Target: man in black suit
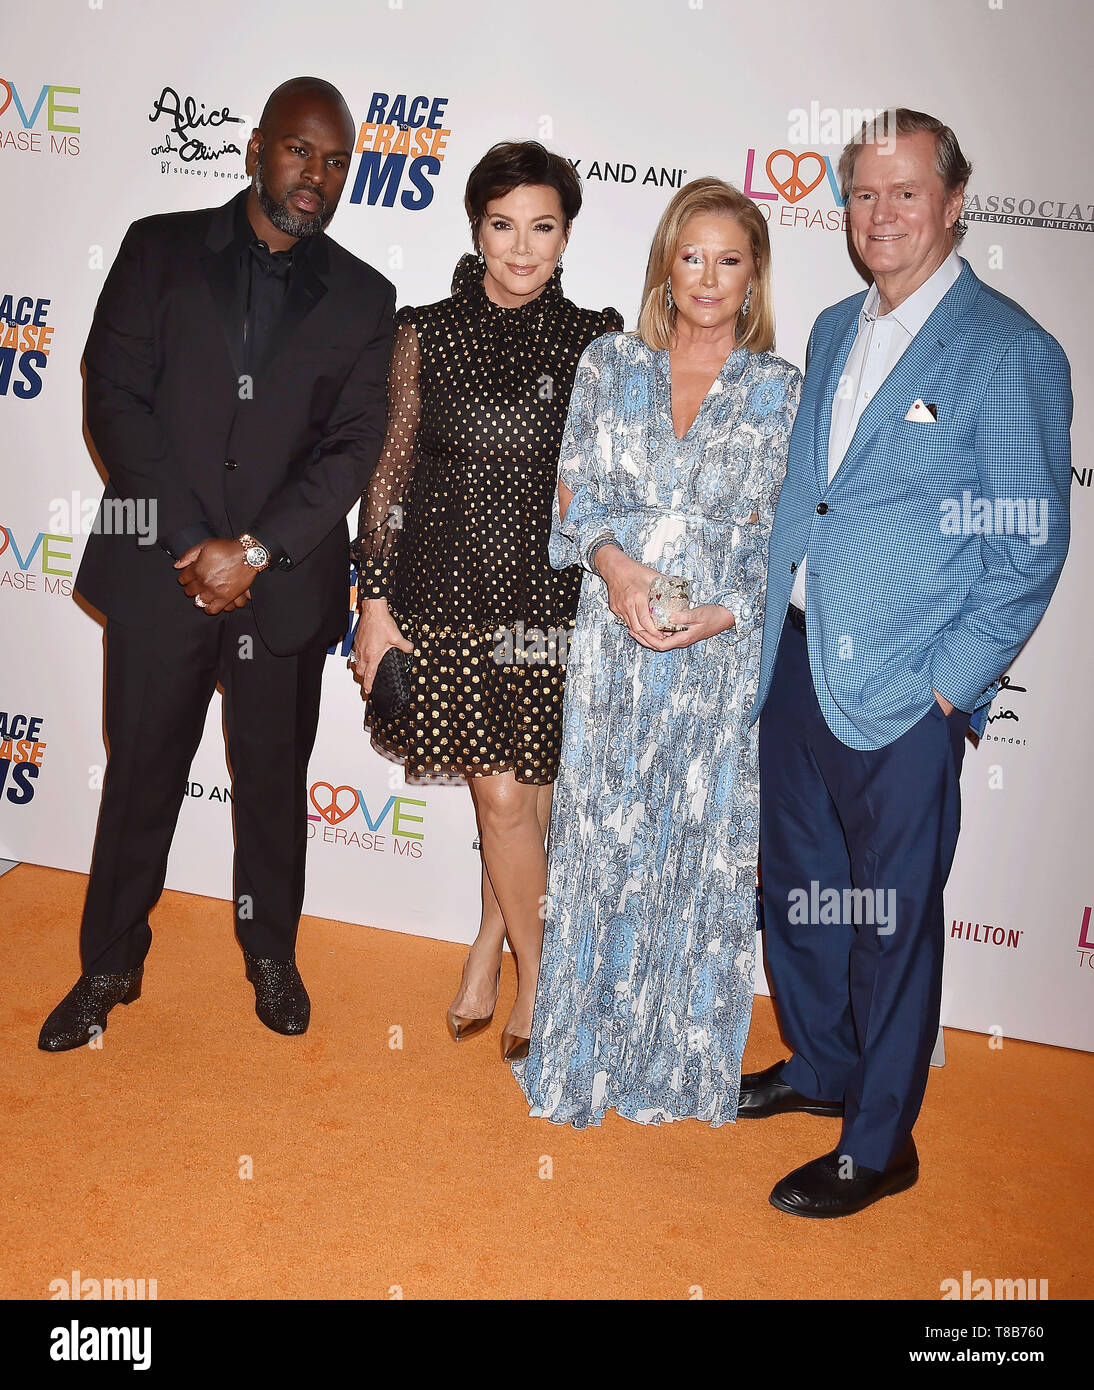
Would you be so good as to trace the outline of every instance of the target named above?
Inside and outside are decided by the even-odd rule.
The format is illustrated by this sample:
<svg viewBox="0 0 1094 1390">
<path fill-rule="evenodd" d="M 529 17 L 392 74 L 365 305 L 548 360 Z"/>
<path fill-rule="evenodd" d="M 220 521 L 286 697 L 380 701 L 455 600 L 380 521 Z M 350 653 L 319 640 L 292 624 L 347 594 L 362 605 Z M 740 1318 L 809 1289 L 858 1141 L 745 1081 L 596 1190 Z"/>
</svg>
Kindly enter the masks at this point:
<svg viewBox="0 0 1094 1390">
<path fill-rule="evenodd" d="M 214 688 L 222 686 L 234 801 L 236 926 L 261 1021 L 281 1034 L 305 1032 L 311 1007 L 293 957 L 304 888 L 307 763 L 315 737 L 325 650 L 345 633 L 349 608 L 347 512 L 361 493 L 384 440 L 387 370 L 393 332 L 394 288 L 384 277 L 324 236 L 347 176 L 356 128 L 341 93 L 318 78 L 298 78 L 273 92 L 247 147 L 248 188 L 221 208 L 147 218 L 130 227 L 102 291 L 85 351 L 87 427 L 109 478 L 102 509 L 117 517 L 128 498 L 155 509 L 156 543 L 104 529 L 90 536 L 77 579 L 78 593 L 106 615 L 105 725 L 110 752 L 81 933 L 82 977 L 43 1026 L 38 1046 L 53 1052 L 79 1046 L 104 1027 L 111 1008 L 138 998 L 151 934 L 147 918 L 162 892 L 174 829 Z"/>
</svg>

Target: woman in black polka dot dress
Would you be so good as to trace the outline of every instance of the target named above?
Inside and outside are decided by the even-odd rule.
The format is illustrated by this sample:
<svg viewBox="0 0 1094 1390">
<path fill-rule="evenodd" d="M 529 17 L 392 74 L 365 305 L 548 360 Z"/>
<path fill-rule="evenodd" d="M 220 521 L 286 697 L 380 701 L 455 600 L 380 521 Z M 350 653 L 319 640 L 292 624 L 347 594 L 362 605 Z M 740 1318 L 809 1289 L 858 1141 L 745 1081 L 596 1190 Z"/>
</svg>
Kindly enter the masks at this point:
<svg viewBox="0 0 1094 1390">
<path fill-rule="evenodd" d="M 565 658 L 583 572 L 551 570 L 547 549 L 561 438 L 577 361 L 591 340 L 623 327 L 616 310 L 582 310 L 561 295 L 561 256 L 582 198 L 573 166 L 533 141 L 495 145 L 471 172 L 464 200 L 478 254 L 460 258 L 449 298 L 433 305 L 399 310 L 389 381 L 389 418 L 385 445 L 362 503 L 355 552 L 361 617 L 354 645 L 354 669 L 367 696 L 380 658 L 392 645 L 411 654 L 409 708 L 386 718 L 369 705 L 364 719 L 376 750 L 405 764 L 407 778 L 466 777 L 474 798 L 483 852 L 483 918 L 447 1020 L 456 1040 L 484 1028 L 492 1016 L 505 934 L 517 960 L 518 994 L 501 1042 L 508 1059 L 523 1055 L 530 1032 L 542 940 L 540 904 L 546 889 L 545 837 L 559 755 Z"/>
</svg>

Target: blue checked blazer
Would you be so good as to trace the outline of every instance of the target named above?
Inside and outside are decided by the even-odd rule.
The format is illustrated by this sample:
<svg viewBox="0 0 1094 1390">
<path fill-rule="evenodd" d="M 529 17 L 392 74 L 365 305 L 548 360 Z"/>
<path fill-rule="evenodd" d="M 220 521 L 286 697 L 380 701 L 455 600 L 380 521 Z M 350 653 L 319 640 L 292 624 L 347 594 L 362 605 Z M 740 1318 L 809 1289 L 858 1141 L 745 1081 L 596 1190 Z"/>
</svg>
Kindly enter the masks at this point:
<svg viewBox="0 0 1094 1390">
<path fill-rule="evenodd" d="M 842 463 L 829 484 L 828 449 L 832 404 L 855 337 L 865 291 L 822 311 L 810 336 L 805 381 L 772 530 L 760 680 L 749 723 L 758 717 L 767 695 L 797 567 L 807 551 L 806 614 L 809 659 L 820 708 L 830 729 L 845 745 L 862 750 L 886 747 L 928 711 L 935 688 L 958 708 L 972 712 L 971 728 L 980 736 L 1000 677 L 1038 624 L 1057 582 L 1069 545 L 1070 427 L 1072 408 L 1069 365 L 1061 347 L 1020 306 L 986 286 L 963 260 L 960 276 L 910 343 L 862 415 Z M 995 527 L 995 500 L 1033 498 L 1038 522 L 1047 504 L 1045 543 L 1015 529 L 1013 514 Z M 904 417 L 917 398 L 937 407 L 937 423 L 908 422 Z M 992 531 L 985 529 L 977 498 L 992 505 Z M 954 535 L 956 508 L 975 520 Z"/>
</svg>

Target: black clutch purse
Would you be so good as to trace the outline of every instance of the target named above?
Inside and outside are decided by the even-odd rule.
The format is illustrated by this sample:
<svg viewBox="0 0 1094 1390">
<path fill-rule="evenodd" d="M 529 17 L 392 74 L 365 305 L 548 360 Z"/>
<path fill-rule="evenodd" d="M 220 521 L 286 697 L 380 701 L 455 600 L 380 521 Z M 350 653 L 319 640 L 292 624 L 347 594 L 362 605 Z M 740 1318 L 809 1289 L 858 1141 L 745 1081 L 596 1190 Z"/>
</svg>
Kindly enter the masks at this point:
<svg viewBox="0 0 1094 1390">
<path fill-rule="evenodd" d="M 377 713 L 383 717 L 393 717 L 403 713 L 409 708 L 411 691 L 410 678 L 411 655 L 398 648 L 390 647 L 378 663 L 369 699 Z"/>
</svg>

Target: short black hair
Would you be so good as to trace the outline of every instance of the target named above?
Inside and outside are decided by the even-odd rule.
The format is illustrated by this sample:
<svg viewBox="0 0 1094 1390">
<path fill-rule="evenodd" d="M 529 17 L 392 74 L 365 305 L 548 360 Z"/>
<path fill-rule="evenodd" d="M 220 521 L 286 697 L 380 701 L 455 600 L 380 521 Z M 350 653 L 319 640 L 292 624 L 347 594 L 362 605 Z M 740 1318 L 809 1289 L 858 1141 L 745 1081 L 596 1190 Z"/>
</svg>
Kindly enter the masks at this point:
<svg viewBox="0 0 1094 1390">
<path fill-rule="evenodd" d="M 543 185 L 558 192 L 567 228 L 582 206 L 582 192 L 579 176 L 569 160 L 548 150 L 537 141 L 497 142 L 476 164 L 468 178 L 465 193 L 465 209 L 470 222 L 473 243 L 477 245 L 480 226 L 488 203 L 511 192 L 518 187 Z"/>
</svg>

